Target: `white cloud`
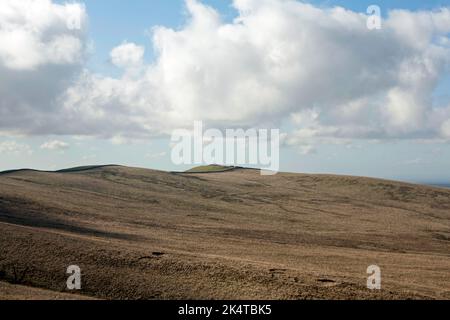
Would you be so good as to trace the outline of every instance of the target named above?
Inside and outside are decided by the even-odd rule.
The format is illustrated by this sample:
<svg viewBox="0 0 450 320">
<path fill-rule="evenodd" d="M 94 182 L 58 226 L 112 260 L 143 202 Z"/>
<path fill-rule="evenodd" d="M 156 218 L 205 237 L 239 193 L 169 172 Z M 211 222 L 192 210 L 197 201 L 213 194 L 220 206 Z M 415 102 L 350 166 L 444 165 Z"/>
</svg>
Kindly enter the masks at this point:
<svg viewBox="0 0 450 320">
<path fill-rule="evenodd" d="M 137 67 L 142 65 L 145 51 L 145 48 L 137 45 L 133 43 L 125 43 L 113 49 L 110 54 L 112 62 L 115 65 L 122 68 L 133 67 Z"/>
<path fill-rule="evenodd" d="M 78 4 L 57 5 L 48 0 L 2 0 L 0 7 L 0 63 L 9 69 L 18 70 L 33 70 L 45 64 L 74 64 L 81 60 L 83 43 L 80 34 L 81 29 L 77 31 L 75 22 L 79 22 L 80 28 L 86 17 L 84 7 Z"/>
<path fill-rule="evenodd" d="M 112 138 L 115 142 L 169 133 L 175 127 L 191 127 L 194 120 L 204 120 L 209 126 L 222 127 L 251 126 L 268 127 L 279 126 L 287 122 L 293 128 L 286 139 L 288 144 L 301 146 L 307 151 L 314 140 L 347 144 L 350 139 L 425 139 L 450 138 L 447 121 L 450 121 L 450 108 L 438 108 L 432 104 L 433 93 L 443 75 L 449 72 L 450 50 L 447 44 L 450 27 L 450 10 L 412 12 L 405 10 L 391 11 L 381 30 L 367 30 L 365 15 L 341 8 L 321 8 L 292 0 L 234 0 L 239 15 L 232 23 L 224 23 L 215 10 L 194 0 L 188 0 L 189 21 L 182 29 L 159 27 L 153 28 L 153 43 L 157 58 L 153 64 L 143 64 L 144 48 L 136 44 L 126 42 L 111 51 L 111 62 L 124 69 L 123 77 L 113 78 L 77 69 L 71 54 L 82 50 L 69 41 L 46 53 L 32 46 L 24 63 L 18 54 L 15 69 L 23 69 L 54 65 L 63 61 L 73 67 L 67 78 L 59 79 L 57 70 L 49 84 L 62 83 L 47 97 L 55 97 L 55 92 L 65 92 L 56 99 L 37 98 L 29 81 L 20 100 L 0 94 L 0 108 L 6 116 L 0 127 L 19 132 L 88 135 Z M 19 42 L 17 48 L 44 41 L 39 37 Z M 23 23 L 9 29 L 24 33 L 22 24 L 36 23 L 27 15 Z M 17 82 L 0 78 L 0 82 L 6 82 L 11 90 L 18 93 Z M 35 74 L 34 83 L 38 83 L 39 76 L 50 78 L 51 74 Z M 74 74 L 79 74 L 74 85 L 66 84 Z M 18 72 L 9 74 L 8 79 L 19 79 Z M 51 9 L 57 5 L 45 1 Z M 9 17 L 19 15 L 10 10 Z M 31 36 L 25 31 L 23 38 Z M 47 92 L 41 87 L 38 92 Z"/>
<path fill-rule="evenodd" d="M 41 145 L 40 148 L 45 150 L 58 151 L 65 150 L 69 148 L 71 146 L 67 143 L 62 141 L 56 140 L 52 140 L 54 141 L 49 141 Z"/>
<path fill-rule="evenodd" d="M 33 152 L 30 146 L 26 144 L 22 144 L 18 143 L 15 141 L 5 141 L 0 143 L 0 154 L 16 154 L 14 155 L 23 154 L 27 154 L 29 155 L 33 153 Z"/>
<path fill-rule="evenodd" d="M 450 119 L 449 119 L 445 121 L 442 125 L 441 129 L 442 135 L 446 138 L 450 139 Z"/>
<path fill-rule="evenodd" d="M 317 150 L 311 145 L 307 145 L 303 146 L 300 146 L 299 149 L 299 153 L 302 155 L 309 155 L 316 154 L 317 152 Z"/>
<path fill-rule="evenodd" d="M 57 99 L 70 85 L 73 78 L 77 77 L 83 65 L 85 53 L 87 47 L 86 32 L 87 17 L 84 6 L 76 3 L 60 5 L 47 0 L 1 0 L 0 6 L 0 130 L 20 134 L 43 134 L 67 131 L 65 125 L 70 120 L 60 106 Z"/>
</svg>

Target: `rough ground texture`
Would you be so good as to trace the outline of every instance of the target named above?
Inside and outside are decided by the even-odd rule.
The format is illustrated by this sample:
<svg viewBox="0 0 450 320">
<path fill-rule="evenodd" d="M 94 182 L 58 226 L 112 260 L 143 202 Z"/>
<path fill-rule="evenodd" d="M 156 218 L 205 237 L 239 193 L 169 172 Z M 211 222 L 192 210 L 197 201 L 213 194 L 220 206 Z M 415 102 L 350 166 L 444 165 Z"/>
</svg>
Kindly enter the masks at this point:
<svg viewBox="0 0 450 320">
<path fill-rule="evenodd" d="M 258 171 L 239 169 L 221 173 L 179 174 L 114 166 L 80 169 L 57 173 L 26 171 L 11 172 L 0 175 L 0 281 L 0 298 L 11 298 L 15 289 L 18 298 L 64 298 L 67 277 L 66 270 L 69 265 L 79 265 L 82 270 L 82 289 L 79 295 L 107 299 L 426 299 L 450 299 L 450 190 L 356 177 L 279 174 L 275 176 L 260 176 Z M 366 289 L 367 267 L 376 264 L 382 269 L 382 290 L 375 292 Z M 5 282 L 28 286 L 8 286 Z"/>
<path fill-rule="evenodd" d="M 47 290 L 35 288 L 19 285 L 10 284 L 5 282 L 0 282 L 0 288 L 1 296 L 0 296 L 2 300 L 84 300 L 89 299 L 88 297 L 74 294 L 65 293 L 61 293 L 54 291 Z"/>
</svg>

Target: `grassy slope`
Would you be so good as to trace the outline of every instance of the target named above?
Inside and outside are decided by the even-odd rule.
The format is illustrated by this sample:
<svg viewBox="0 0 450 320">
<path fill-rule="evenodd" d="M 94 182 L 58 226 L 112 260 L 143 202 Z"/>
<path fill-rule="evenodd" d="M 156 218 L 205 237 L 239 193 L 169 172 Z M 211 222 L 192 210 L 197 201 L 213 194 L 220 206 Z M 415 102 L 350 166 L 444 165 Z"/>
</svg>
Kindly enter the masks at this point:
<svg viewBox="0 0 450 320">
<path fill-rule="evenodd" d="M 234 167 L 223 166 L 217 165 L 208 165 L 206 166 L 199 166 L 186 171 L 186 173 L 202 173 L 221 172 L 226 172 L 234 169 Z"/>
<path fill-rule="evenodd" d="M 352 299 L 428 297 L 449 299 L 450 239 L 450 190 L 365 178 L 287 174 L 264 178 L 256 171 L 238 169 L 218 174 L 173 174 L 141 169 L 109 166 L 67 173 L 53 173 L 25 171 L 0 175 L 0 278 L 9 281 L 14 279 L 14 268 L 22 274 L 21 283 L 58 292 L 64 291 L 67 265 L 78 264 L 83 272 L 83 294 L 100 298 L 127 299 L 222 299 L 292 299 L 315 298 Z M 367 266 L 377 264 L 382 268 L 383 288 L 382 292 L 369 292 L 365 287 Z"/>
<path fill-rule="evenodd" d="M 78 295 L 66 293 L 61 293 L 53 291 L 35 288 L 20 285 L 16 285 L 3 282 L 0 281 L 0 300 L 82 300 L 89 299 L 85 296 Z"/>
</svg>

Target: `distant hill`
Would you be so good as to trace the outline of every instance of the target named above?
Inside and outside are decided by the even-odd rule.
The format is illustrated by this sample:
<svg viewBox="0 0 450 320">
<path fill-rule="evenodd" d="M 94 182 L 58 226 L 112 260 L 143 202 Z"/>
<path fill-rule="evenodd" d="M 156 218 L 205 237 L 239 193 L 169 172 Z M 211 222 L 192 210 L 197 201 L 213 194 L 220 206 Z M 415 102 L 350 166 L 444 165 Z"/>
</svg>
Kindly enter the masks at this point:
<svg viewBox="0 0 450 320">
<path fill-rule="evenodd" d="M 186 171 L 186 173 L 203 173 L 220 172 L 224 172 L 233 170 L 237 167 L 230 166 L 214 165 L 208 165 L 206 166 L 201 166 L 195 167 L 191 169 Z"/>
<path fill-rule="evenodd" d="M 450 189 L 450 184 L 429 184 L 432 186 L 444 188 Z"/>
<path fill-rule="evenodd" d="M 255 170 L 214 166 L 196 168 L 200 173 L 173 173 L 117 166 L 91 166 L 53 172 L 44 172 L 25 170 L 0 174 L 0 300 L 5 282 L 29 286 L 30 290 L 8 287 L 19 295 L 37 292 L 30 287 L 46 289 L 44 296 L 65 291 L 67 277 L 66 270 L 69 265 L 79 265 L 82 270 L 82 290 L 77 294 L 104 299 L 392 299 L 427 298 L 450 299 L 450 190 L 391 181 L 358 177 L 281 173 L 267 178 Z M 381 266 L 383 291 L 371 291 L 366 288 L 367 267 L 374 264 Z"/>
</svg>

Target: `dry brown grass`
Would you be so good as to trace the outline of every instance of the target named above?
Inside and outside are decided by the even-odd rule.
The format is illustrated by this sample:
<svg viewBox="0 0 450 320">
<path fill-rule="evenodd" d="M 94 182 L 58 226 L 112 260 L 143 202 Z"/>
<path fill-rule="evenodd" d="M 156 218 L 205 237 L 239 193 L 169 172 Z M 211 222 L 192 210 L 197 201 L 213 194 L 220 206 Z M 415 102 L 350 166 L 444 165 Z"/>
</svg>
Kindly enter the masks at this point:
<svg viewBox="0 0 450 320">
<path fill-rule="evenodd" d="M 450 298 L 450 190 L 365 178 L 321 175 L 283 174 L 262 177 L 256 170 L 237 170 L 221 173 L 193 174 L 175 174 L 142 169 L 109 166 L 65 173 L 46 173 L 29 171 L 13 172 L 0 176 L 0 278 L 7 281 L 61 292 L 65 291 L 67 266 L 74 264 L 81 266 L 83 286 L 80 294 L 107 299 L 357 299 Z M 367 266 L 377 264 L 382 268 L 383 290 L 374 293 L 365 288 Z M 16 276 L 25 269 L 24 275 L 15 280 L 13 265 L 16 269 Z M 6 298 L 4 286 L 0 286 L 0 297 Z"/>
<path fill-rule="evenodd" d="M 82 300 L 93 299 L 86 296 L 77 295 L 75 294 L 63 293 L 47 290 L 29 287 L 29 286 L 16 285 L 4 282 L 0 282 L 0 291 L 1 293 L 0 298 L 3 300 Z"/>
</svg>

